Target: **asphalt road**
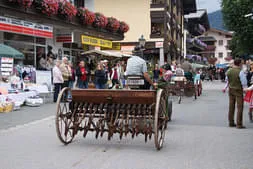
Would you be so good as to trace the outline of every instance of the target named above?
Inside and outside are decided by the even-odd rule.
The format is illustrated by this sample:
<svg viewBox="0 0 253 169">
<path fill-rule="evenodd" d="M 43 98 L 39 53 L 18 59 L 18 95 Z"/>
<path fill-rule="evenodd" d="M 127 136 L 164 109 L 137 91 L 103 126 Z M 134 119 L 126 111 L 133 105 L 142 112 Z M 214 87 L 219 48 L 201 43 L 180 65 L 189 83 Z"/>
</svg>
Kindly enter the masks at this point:
<svg viewBox="0 0 253 169">
<path fill-rule="evenodd" d="M 165 143 L 162 151 L 157 151 L 154 146 L 154 141 L 152 140 L 145 144 L 143 135 L 132 140 L 131 138 L 126 138 L 121 141 L 115 136 L 111 142 L 104 138 L 96 140 L 93 134 L 89 134 L 85 139 L 79 134 L 72 143 L 67 146 L 62 145 L 56 136 L 54 120 L 55 105 L 51 104 L 43 106 L 39 108 L 23 108 L 23 110 L 6 114 L 0 114 L 0 122 L 1 126 L 0 133 L 0 169 L 68 169 L 72 168 L 75 169 L 141 169 L 253 169 L 253 124 L 248 123 L 247 112 L 247 105 L 245 106 L 244 123 L 247 129 L 241 130 L 227 127 L 227 121 L 228 99 L 227 95 L 220 92 L 224 84 L 217 82 L 205 83 L 203 95 L 195 101 L 191 98 L 183 98 L 182 104 L 173 104 L 173 118 L 166 133 Z"/>
</svg>

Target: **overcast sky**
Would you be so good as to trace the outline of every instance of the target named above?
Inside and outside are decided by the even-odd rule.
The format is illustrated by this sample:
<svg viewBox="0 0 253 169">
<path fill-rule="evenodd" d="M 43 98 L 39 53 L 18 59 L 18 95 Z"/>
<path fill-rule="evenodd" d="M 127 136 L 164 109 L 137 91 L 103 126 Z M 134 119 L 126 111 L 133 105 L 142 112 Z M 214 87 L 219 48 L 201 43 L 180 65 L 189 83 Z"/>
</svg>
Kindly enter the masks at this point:
<svg viewBox="0 0 253 169">
<path fill-rule="evenodd" d="M 216 11 L 220 9 L 220 1 L 222 0 L 196 0 L 197 4 L 197 8 L 200 9 L 207 9 L 207 12 L 210 13 Z"/>
</svg>

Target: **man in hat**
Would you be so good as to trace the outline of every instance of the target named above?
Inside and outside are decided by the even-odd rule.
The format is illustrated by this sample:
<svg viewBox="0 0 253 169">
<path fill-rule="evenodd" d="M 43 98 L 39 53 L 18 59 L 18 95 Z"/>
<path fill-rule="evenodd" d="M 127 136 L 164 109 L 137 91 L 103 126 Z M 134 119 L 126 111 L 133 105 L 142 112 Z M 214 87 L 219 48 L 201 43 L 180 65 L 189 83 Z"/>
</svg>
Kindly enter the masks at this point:
<svg viewBox="0 0 253 169">
<path fill-rule="evenodd" d="M 245 128 L 243 125 L 243 102 L 244 104 L 243 97 L 243 89 L 247 87 L 247 80 L 244 72 L 241 70 L 242 64 L 240 59 L 235 59 L 234 62 L 234 66 L 228 70 L 227 75 L 228 79 L 229 91 L 229 114 L 228 112 L 229 127 L 238 127 L 236 128 L 241 129 Z M 235 124 L 234 120 L 235 104 L 237 101 L 237 123 Z"/>
<path fill-rule="evenodd" d="M 149 89 L 151 84 L 154 88 L 157 88 L 157 84 L 152 81 L 148 73 L 146 61 L 142 58 L 140 57 L 142 54 L 140 52 L 141 49 L 139 47 L 135 47 L 135 51 L 132 52 L 136 55 L 128 59 L 127 64 L 126 71 L 126 75 L 129 76 L 134 75 L 143 76 L 144 78 L 145 83 L 142 89 Z"/>
</svg>

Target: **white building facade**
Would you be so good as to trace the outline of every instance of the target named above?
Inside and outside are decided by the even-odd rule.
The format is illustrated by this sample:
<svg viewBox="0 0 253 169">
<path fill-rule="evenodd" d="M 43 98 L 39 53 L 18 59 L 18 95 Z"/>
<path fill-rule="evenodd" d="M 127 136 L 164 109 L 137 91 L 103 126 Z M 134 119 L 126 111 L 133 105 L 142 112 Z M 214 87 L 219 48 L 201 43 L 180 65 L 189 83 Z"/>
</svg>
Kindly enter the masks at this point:
<svg viewBox="0 0 253 169">
<path fill-rule="evenodd" d="M 232 38 L 232 33 L 230 32 L 219 30 L 212 28 L 210 30 L 206 32 L 205 36 L 212 37 L 216 40 L 215 45 L 214 57 L 218 58 L 216 63 L 218 63 L 222 64 L 228 62 L 224 59 L 227 58 L 233 57 L 231 55 L 231 50 L 229 50 L 229 44 Z"/>
</svg>

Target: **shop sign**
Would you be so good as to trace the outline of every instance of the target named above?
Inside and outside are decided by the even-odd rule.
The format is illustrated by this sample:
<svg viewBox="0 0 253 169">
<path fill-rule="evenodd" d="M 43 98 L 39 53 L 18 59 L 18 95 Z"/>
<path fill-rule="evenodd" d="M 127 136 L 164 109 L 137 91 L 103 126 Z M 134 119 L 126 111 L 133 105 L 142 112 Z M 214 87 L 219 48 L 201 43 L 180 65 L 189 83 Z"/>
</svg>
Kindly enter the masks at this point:
<svg viewBox="0 0 253 169">
<path fill-rule="evenodd" d="M 56 42 L 73 43 L 71 42 L 73 42 L 73 38 L 72 33 L 67 33 L 63 34 L 57 34 L 56 37 Z"/>
<path fill-rule="evenodd" d="M 52 38 L 53 38 L 53 27 L 48 26 L 34 23 L 26 21 L 15 19 L 4 17 L 0 16 L 0 31 L 15 33 L 28 35 L 37 37 Z"/>
<path fill-rule="evenodd" d="M 155 42 L 155 48 L 163 48 L 163 42 Z"/>
<path fill-rule="evenodd" d="M 108 48 L 110 48 L 111 50 L 112 46 L 112 41 L 102 39 L 88 36 L 84 35 L 81 36 L 82 42 L 82 44 L 85 44 L 93 46 L 98 46 Z"/>
<path fill-rule="evenodd" d="M 101 50 L 119 50 L 120 52 L 121 48 L 121 44 L 118 42 L 112 42 L 112 48 L 108 48 L 102 47 Z"/>
<path fill-rule="evenodd" d="M 13 68 L 13 58 L 3 57 L 1 59 L 1 75 L 4 76 L 10 76 L 12 74 Z"/>
</svg>

